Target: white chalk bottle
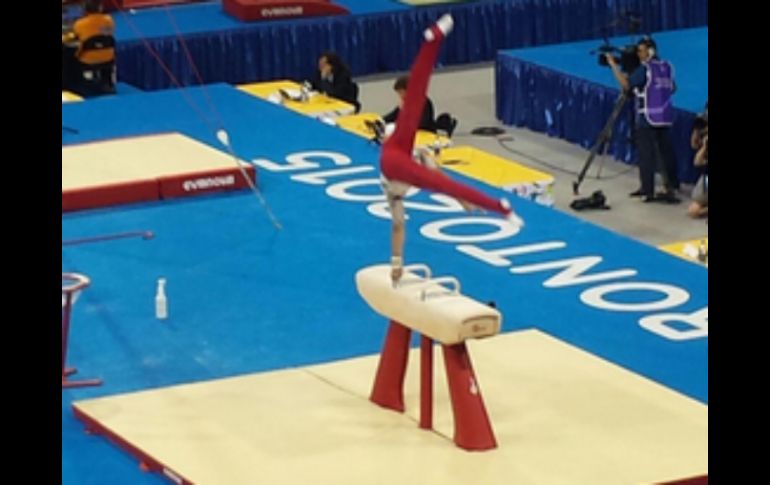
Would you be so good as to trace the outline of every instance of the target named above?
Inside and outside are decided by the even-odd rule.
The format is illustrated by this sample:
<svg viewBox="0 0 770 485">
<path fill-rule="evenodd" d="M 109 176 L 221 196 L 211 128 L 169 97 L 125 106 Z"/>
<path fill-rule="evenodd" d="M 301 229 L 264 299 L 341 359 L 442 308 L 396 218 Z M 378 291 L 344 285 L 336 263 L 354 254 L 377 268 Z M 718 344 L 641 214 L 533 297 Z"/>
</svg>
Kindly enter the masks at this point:
<svg viewBox="0 0 770 485">
<path fill-rule="evenodd" d="M 155 308 L 156 318 L 162 320 L 166 319 L 168 316 L 168 312 L 167 299 L 165 290 L 166 280 L 165 278 L 159 278 L 157 282 L 157 287 L 155 299 Z"/>
</svg>

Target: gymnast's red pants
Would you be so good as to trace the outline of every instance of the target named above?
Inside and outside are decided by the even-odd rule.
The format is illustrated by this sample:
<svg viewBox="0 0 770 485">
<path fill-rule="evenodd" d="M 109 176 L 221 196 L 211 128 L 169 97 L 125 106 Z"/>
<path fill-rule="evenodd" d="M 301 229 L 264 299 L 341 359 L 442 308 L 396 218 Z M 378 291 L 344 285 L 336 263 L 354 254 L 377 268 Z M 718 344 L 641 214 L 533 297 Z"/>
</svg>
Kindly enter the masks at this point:
<svg viewBox="0 0 770 485">
<path fill-rule="evenodd" d="M 444 35 L 434 24 L 431 28 L 435 37 L 433 41 L 424 41 L 411 69 L 404 101 L 397 119 L 394 133 L 387 139 L 383 145 L 380 161 L 380 167 L 384 176 L 391 181 L 397 180 L 413 186 L 435 192 L 443 193 L 485 209 L 507 215 L 511 210 L 503 207 L 500 201 L 492 198 L 473 188 L 455 181 L 440 171 L 427 168 L 412 159 L 414 140 L 425 102 L 429 81 Z"/>
</svg>

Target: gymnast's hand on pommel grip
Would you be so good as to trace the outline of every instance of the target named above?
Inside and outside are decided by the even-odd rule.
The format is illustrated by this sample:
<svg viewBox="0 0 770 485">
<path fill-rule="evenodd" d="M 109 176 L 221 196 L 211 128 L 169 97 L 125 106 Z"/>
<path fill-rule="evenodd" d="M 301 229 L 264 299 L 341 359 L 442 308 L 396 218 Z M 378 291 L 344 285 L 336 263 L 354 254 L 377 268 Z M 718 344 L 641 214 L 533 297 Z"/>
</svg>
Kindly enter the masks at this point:
<svg viewBox="0 0 770 485">
<path fill-rule="evenodd" d="M 391 279 L 394 287 L 396 286 L 401 277 L 403 273 L 403 262 L 401 256 L 393 256 L 391 259 Z"/>
</svg>

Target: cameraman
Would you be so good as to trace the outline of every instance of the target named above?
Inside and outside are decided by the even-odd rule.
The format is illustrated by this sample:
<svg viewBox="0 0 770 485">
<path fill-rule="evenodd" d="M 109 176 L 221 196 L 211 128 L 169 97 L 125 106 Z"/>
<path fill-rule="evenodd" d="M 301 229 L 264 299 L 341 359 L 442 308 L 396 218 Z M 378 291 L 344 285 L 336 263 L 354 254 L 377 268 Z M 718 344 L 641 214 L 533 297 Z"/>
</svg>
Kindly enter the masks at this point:
<svg viewBox="0 0 770 485">
<path fill-rule="evenodd" d="M 650 38 L 643 38 L 637 44 L 637 55 L 641 64 L 628 76 L 620 70 L 616 60 L 611 54 L 605 54 L 606 59 L 616 79 L 625 92 L 633 90 L 635 97 L 636 122 L 635 135 L 641 187 L 629 195 L 633 197 L 642 196 L 644 202 L 660 201 L 670 203 L 679 203 L 674 191 L 680 187 L 676 171 L 676 160 L 669 132 L 673 121 L 673 109 L 671 98 L 675 90 L 672 65 L 668 62 L 660 60 L 655 53 L 656 43 Z M 661 169 L 665 187 L 665 192 L 656 195 L 654 191 L 654 179 L 656 168 Z"/>
<path fill-rule="evenodd" d="M 691 146 L 696 152 L 693 162 L 694 166 L 700 169 L 701 174 L 692 192 L 692 201 L 688 209 L 688 216 L 695 218 L 700 218 L 708 215 L 708 103 L 706 103 L 705 112 L 696 118 L 691 135 Z"/>
</svg>

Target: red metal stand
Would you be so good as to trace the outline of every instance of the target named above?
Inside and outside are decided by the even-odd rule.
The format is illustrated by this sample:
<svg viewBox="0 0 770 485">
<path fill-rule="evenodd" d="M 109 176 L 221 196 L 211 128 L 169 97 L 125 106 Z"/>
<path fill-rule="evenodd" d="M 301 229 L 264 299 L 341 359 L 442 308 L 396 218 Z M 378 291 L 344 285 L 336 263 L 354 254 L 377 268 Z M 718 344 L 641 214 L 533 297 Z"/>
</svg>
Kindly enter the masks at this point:
<svg viewBox="0 0 770 485">
<path fill-rule="evenodd" d="M 432 429 L 433 388 L 433 344 L 432 340 L 424 335 L 421 335 L 421 345 L 420 350 L 421 362 L 420 373 L 421 371 L 420 388 L 420 418 L 419 427 L 423 429 Z"/>
<path fill-rule="evenodd" d="M 403 400 L 403 385 L 408 359 L 409 342 L 411 334 L 411 329 L 391 320 L 381 354 L 373 388 L 370 397 L 371 401 L 383 407 L 403 412 L 405 408 Z"/>
<path fill-rule="evenodd" d="M 102 384 L 101 379 L 89 379 L 74 381 L 68 380 L 68 377 L 78 371 L 73 367 L 66 367 L 66 362 L 69 332 L 73 299 L 73 295 L 78 291 L 82 290 L 90 284 L 90 280 L 85 276 L 73 273 L 62 273 L 62 292 L 64 299 L 62 311 L 62 389 L 69 388 L 91 386 L 97 386 Z M 65 281 L 68 282 L 65 286 Z"/>
<path fill-rule="evenodd" d="M 465 344 L 465 342 L 452 345 L 442 345 L 446 372 L 454 418 L 454 441 L 458 447 L 468 450 L 486 450 L 496 448 L 497 444 Z M 391 320 L 381 355 L 370 400 L 381 406 L 401 412 L 405 409 L 403 401 L 403 384 L 408 361 L 409 341 L 412 329 Z M 421 334 L 420 429 L 432 429 L 433 374 L 433 351 L 431 339 Z"/>
<path fill-rule="evenodd" d="M 459 447 L 469 450 L 485 450 L 497 447 L 493 431 L 484 405 L 480 389 L 476 380 L 465 342 L 453 345 L 443 345 L 444 358 L 448 384 L 453 411 L 455 428 L 454 441 Z"/>
</svg>

